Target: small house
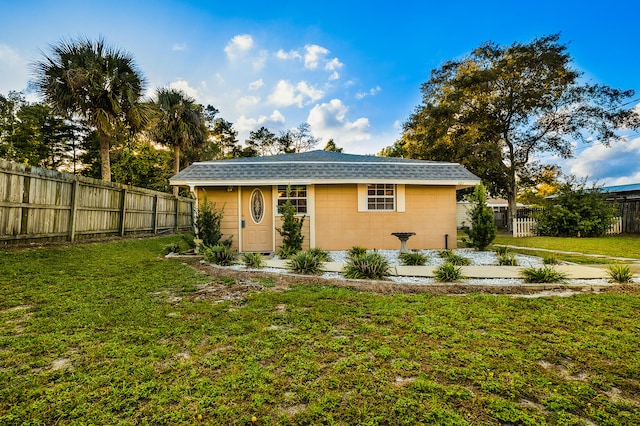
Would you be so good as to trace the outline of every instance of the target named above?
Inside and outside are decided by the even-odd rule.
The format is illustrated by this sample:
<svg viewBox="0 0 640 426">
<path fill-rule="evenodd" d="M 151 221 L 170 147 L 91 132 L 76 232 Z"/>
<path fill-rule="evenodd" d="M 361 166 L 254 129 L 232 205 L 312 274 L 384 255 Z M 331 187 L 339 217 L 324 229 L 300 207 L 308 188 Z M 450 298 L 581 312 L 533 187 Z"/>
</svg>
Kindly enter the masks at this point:
<svg viewBox="0 0 640 426">
<path fill-rule="evenodd" d="M 305 217 L 303 228 L 304 248 L 317 247 L 327 250 L 345 250 L 357 245 L 372 249 L 398 249 L 401 242 L 391 233 L 404 232 L 416 233 L 408 242 L 408 248 L 415 249 L 456 247 L 456 190 L 476 185 L 481 180 L 459 164 L 453 163 L 348 154 L 318 150 L 308 152 L 249 158 L 239 158 L 194 163 L 171 178 L 170 183 L 190 190 L 201 204 L 206 199 L 225 211 L 221 226 L 224 238 L 231 238 L 233 246 L 241 252 L 275 252 L 281 245 L 281 238 L 276 229 L 282 226 L 278 207 L 289 201 L 296 207 L 297 215 Z"/>
</svg>

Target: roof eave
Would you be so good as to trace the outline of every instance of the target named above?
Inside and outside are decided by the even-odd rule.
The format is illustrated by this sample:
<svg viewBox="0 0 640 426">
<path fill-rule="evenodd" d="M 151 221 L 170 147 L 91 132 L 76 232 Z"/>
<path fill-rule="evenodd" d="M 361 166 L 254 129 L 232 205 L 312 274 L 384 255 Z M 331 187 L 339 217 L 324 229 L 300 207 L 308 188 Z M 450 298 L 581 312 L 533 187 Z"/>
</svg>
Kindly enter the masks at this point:
<svg viewBox="0 0 640 426">
<path fill-rule="evenodd" d="M 455 186 L 457 190 L 475 186 L 480 183 L 480 179 L 435 179 L 427 180 L 405 179 L 394 179 L 364 178 L 362 179 L 279 179 L 234 180 L 176 180 L 170 179 L 169 183 L 173 186 L 199 187 L 220 186 L 259 186 L 282 185 L 305 185 L 328 184 L 360 184 L 387 183 L 411 185 L 438 186 Z"/>
</svg>

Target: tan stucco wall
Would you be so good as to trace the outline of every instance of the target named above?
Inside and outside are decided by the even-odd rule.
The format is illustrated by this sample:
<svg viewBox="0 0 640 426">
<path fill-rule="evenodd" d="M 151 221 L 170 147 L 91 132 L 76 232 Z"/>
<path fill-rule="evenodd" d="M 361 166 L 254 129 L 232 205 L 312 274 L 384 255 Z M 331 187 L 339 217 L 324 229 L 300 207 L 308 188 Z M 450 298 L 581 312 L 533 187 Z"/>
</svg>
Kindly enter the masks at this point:
<svg viewBox="0 0 640 426">
<path fill-rule="evenodd" d="M 370 249 L 398 249 L 401 243 L 390 232 L 416 232 L 415 236 L 411 237 L 408 242 L 408 247 L 412 249 L 445 248 L 445 234 L 449 234 L 448 243 L 449 248 L 456 248 L 456 201 L 455 188 L 449 187 L 405 186 L 405 212 L 358 212 L 358 200 L 357 185 L 316 185 L 315 194 L 316 246 L 326 250 L 348 249 L 355 245 L 363 246 Z"/>
<path fill-rule="evenodd" d="M 239 241 L 238 230 L 238 188 L 234 186 L 233 191 L 227 191 L 227 187 L 208 187 L 206 188 L 197 188 L 198 204 L 200 207 L 204 201 L 204 194 L 206 189 L 207 198 L 210 203 L 215 203 L 215 207 L 218 209 L 224 208 L 224 212 L 221 224 L 222 240 L 232 237 L 232 248 L 237 250 Z"/>
</svg>

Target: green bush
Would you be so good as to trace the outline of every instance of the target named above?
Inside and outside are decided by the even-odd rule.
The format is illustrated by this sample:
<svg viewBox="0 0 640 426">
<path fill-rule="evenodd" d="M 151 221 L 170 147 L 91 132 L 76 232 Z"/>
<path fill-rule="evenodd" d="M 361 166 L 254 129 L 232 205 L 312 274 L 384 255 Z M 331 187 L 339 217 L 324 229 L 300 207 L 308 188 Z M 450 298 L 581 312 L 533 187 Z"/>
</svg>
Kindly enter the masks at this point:
<svg viewBox="0 0 640 426">
<path fill-rule="evenodd" d="M 372 253 L 367 253 L 354 257 L 350 257 L 343 270 L 343 274 L 346 278 L 353 279 L 372 279 L 381 280 L 386 278 L 390 273 L 390 267 L 388 261 L 378 253 L 374 252 Z"/>
<path fill-rule="evenodd" d="M 584 182 L 577 182 L 573 179 L 562 185 L 559 194 L 553 199 L 547 200 L 545 208 L 535 215 L 538 222 L 537 228 L 540 235 L 551 236 L 592 237 L 604 235 L 610 227 L 617 210 L 616 204 L 606 201 L 606 194 L 602 193 L 598 187 L 586 188 Z"/>
<path fill-rule="evenodd" d="M 555 265 L 559 263 L 559 261 L 556 254 L 549 254 L 545 256 L 544 255 L 543 262 L 546 265 Z"/>
<path fill-rule="evenodd" d="M 308 252 L 312 254 L 317 257 L 322 262 L 327 262 L 331 261 L 329 254 L 329 252 L 316 247 L 308 250 Z"/>
<path fill-rule="evenodd" d="M 627 283 L 631 281 L 634 275 L 629 266 L 630 265 L 623 265 L 618 264 L 614 265 L 611 265 L 608 270 L 608 273 L 612 280 L 619 283 Z"/>
<path fill-rule="evenodd" d="M 191 233 L 184 233 L 186 234 L 182 234 L 182 239 L 188 248 L 188 249 L 192 249 L 196 248 L 195 236 Z"/>
<path fill-rule="evenodd" d="M 264 256 L 260 253 L 244 253 L 242 257 L 243 264 L 248 268 L 257 268 L 255 269 L 263 268 L 265 265 Z"/>
<path fill-rule="evenodd" d="M 422 253 L 418 251 L 414 251 L 410 252 L 402 253 L 398 256 L 404 265 L 415 266 L 421 266 L 425 264 L 429 260 L 428 256 L 427 256 Z"/>
<path fill-rule="evenodd" d="M 560 282 L 566 280 L 567 276 L 563 273 L 556 270 L 555 268 L 547 266 L 542 267 L 531 267 L 524 269 L 521 273 L 525 281 L 529 283 L 543 283 Z"/>
<path fill-rule="evenodd" d="M 518 264 L 514 254 L 512 253 L 506 253 L 502 255 L 498 255 L 497 258 L 499 265 L 504 266 L 517 266 Z"/>
<path fill-rule="evenodd" d="M 164 247 L 164 253 L 167 254 L 173 253 L 178 254 L 183 252 L 183 250 L 180 243 L 171 243 L 173 244 L 169 244 Z"/>
<path fill-rule="evenodd" d="M 363 255 L 367 253 L 367 249 L 365 247 L 359 246 L 353 246 L 352 248 L 348 250 L 347 255 L 350 258 L 356 258 Z"/>
<path fill-rule="evenodd" d="M 442 258 L 447 262 L 452 264 L 456 266 L 467 266 L 471 264 L 471 261 L 467 258 L 463 256 L 456 254 L 451 250 L 448 249 L 444 250 L 440 250 L 437 255 Z"/>
<path fill-rule="evenodd" d="M 198 235 L 204 246 L 218 246 L 222 237 L 221 228 L 221 223 L 224 213 L 224 208 L 217 210 L 215 203 L 210 203 L 205 195 L 204 200 L 199 208 L 196 220 L 196 227 L 198 231 Z"/>
<path fill-rule="evenodd" d="M 300 252 L 301 252 L 301 250 L 292 248 L 293 247 L 280 247 L 277 251 L 277 255 L 282 259 L 288 259 Z"/>
<path fill-rule="evenodd" d="M 217 245 L 213 246 L 203 246 L 201 251 L 206 261 L 219 265 L 224 266 L 229 266 L 235 263 L 237 254 L 234 250 L 229 247 L 225 245 Z"/>
<path fill-rule="evenodd" d="M 308 275 L 323 273 L 322 264 L 322 260 L 315 254 L 309 251 L 301 251 L 290 257 L 287 263 L 287 268 L 296 273 Z"/>
<path fill-rule="evenodd" d="M 481 251 L 485 250 L 494 240 L 497 232 L 492 209 L 487 205 L 486 200 L 487 200 L 485 187 L 481 184 L 475 187 L 474 194 L 469 197 L 473 206 L 469 213 L 471 223 L 470 227 L 463 227 L 463 230 L 470 239 L 465 241 L 468 245 Z"/>
<path fill-rule="evenodd" d="M 495 246 L 495 248 L 494 249 L 497 256 L 503 256 L 509 253 L 510 252 L 510 248 L 506 246 Z"/>
<path fill-rule="evenodd" d="M 288 199 L 286 203 L 278 208 L 278 212 L 282 215 L 282 228 L 276 228 L 276 230 L 282 237 L 282 250 L 290 255 L 301 251 L 304 238 L 302 234 L 302 227 L 304 222 L 305 216 L 300 217 L 296 217 L 296 207 Z M 290 194 L 290 189 L 288 188 L 286 193 Z"/>
<path fill-rule="evenodd" d="M 434 270 L 434 275 L 437 280 L 443 282 L 451 282 L 456 281 L 463 278 L 461 270 L 462 268 L 449 262 L 445 262 Z"/>
</svg>

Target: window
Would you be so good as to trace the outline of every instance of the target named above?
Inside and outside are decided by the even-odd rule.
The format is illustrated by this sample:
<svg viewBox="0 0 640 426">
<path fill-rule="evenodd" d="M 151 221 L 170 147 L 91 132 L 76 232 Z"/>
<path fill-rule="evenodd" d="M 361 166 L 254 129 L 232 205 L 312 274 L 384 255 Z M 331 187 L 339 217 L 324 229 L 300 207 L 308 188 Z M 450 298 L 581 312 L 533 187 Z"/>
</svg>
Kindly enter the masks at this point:
<svg viewBox="0 0 640 426">
<path fill-rule="evenodd" d="M 297 214 L 307 214 L 307 190 L 306 185 L 296 185 L 294 186 L 278 185 L 278 201 L 277 203 L 278 207 L 285 205 L 288 199 L 294 207 L 295 205 Z"/>
<path fill-rule="evenodd" d="M 264 216 L 264 198 L 262 192 L 258 189 L 254 189 L 251 195 L 250 202 L 250 209 L 251 217 L 254 223 L 259 224 L 262 220 Z"/>
<path fill-rule="evenodd" d="M 367 187 L 367 210 L 388 211 L 395 211 L 395 184 L 369 184 Z"/>
</svg>

